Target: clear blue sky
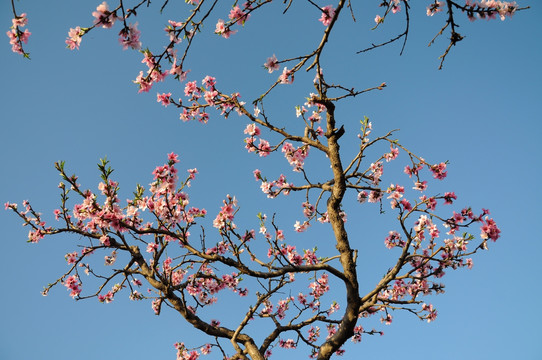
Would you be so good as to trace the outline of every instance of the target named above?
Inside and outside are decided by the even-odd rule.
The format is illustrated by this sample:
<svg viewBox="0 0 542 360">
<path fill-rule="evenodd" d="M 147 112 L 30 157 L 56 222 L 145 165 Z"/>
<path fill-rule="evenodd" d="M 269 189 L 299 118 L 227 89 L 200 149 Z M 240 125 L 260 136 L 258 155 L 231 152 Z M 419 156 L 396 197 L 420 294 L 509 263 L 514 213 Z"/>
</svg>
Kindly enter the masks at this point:
<svg viewBox="0 0 542 360">
<path fill-rule="evenodd" d="M 399 58 L 399 44 L 356 56 L 355 51 L 393 36 L 402 23 L 391 16 L 380 30 L 369 31 L 379 10 L 376 1 L 371 6 L 354 4 L 358 23 L 348 21 L 335 32 L 323 60 L 327 80 L 347 86 L 371 87 L 386 81 L 388 88 L 341 105 L 337 112 L 349 135 L 344 137 L 345 149 L 355 145 L 360 117 L 370 116 L 376 135 L 398 128 L 401 142 L 431 162 L 450 161 L 449 175 L 438 191 L 456 191 L 459 207 L 469 204 L 476 208 L 489 208 L 502 231 L 502 238 L 486 252 L 476 256 L 474 268 L 449 274 L 443 279 L 448 293 L 427 299 L 439 309 L 438 321 L 428 324 L 406 314 L 396 316 L 392 326 L 374 325 L 385 331 L 385 337 L 365 337 L 361 344 L 347 346 L 346 360 L 365 357 L 417 359 L 421 356 L 445 359 L 542 359 L 541 292 L 537 285 L 542 241 L 538 228 L 541 217 L 541 166 L 542 41 L 541 5 L 535 1 L 518 1 L 532 9 L 516 14 L 512 20 L 470 23 L 458 15 L 465 40 L 453 49 L 440 72 L 437 58 L 447 45 L 444 37 L 428 49 L 427 44 L 444 22 L 443 13 L 427 19 L 423 8 L 413 7 L 411 30 L 405 53 Z M 31 62 L 11 53 L 7 37 L 2 34 L 1 81 L 0 203 L 28 200 L 51 222 L 60 198 L 56 187 L 60 179 L 52 164 L 62 158 L 84 186 L 96 190 L 98 178 L 96 164 L 103 155 L 110 159 L 122 189 L 121 199 L 128 198 L 136 183 L 149 184 L 153 167 L 163 163 L 168 152 L 180 153 L 180 170 L 197 167 L 200 173 L 190 192 L 195 206 L 206 208 L 213 218 L 226 194 L 236 194 L 242 209 L 240 228 L 257 227 L 256 212 L 275 213 L 297 246 L 309 248 L 325 240 L 316 226 L 298 239 L 291 232 L 293 222 L 301 217 L 300 198 L 268 200 L 252 179 L 252 169 L 259 168 L 273 174 L 292 173 L 280 156 L 262 161 L 242 148 L 246 122 L 235 115 L 226 120 L 214 115 L 208 125 L 180 122 L 177 110 L 156 104 L 156 91 L 173 91 L 179 97 L 183 88 L 171 80 L 152 89 L 149 94 L 139 94 L 132 81 L 144 66 L 137 51 L 123 51 L 117 42 L 118 25 L 112 30 L 98 29 L 83 38 L 80 52 L 66 50 L 64 40 L 70 27 L 90 25 L 97 2 L 49 1 L 18 1 L 18 11 L 28 13 L 31 38 L 26 48 L 32 58 Z M 155 317 L 148 302 L 130 302 L 124 292 L 107 306 L 94 299 L 75 303 L 62 287 L 55 288 L 47 298 L 40 295 L 41 288 L 65 272 L 64 254 L 76 250 L 74 236 L 60 236 L 35 244 L 26 244 L 27 230 L 12 213 L 0 211 L 4 255 L 0 265 L 3 282 L 0 305 L 0 360 L 54 359 L 58 360 L 175 359 L 174 342 L 181 341 L 194 345 L 204 342 L 171 310 Z M 214 26 L 209 24 L 189 63 L 190 80 L 199 80 L 206 74 L 214 75 L 224 92 L 239 91 L 246 102 L 254 99 L 276 78 L 261 67 L 268 56 L 291 57 L 315 44 L 324 28 L 318 21 L 319 14 L 294 3 L 291 13 L 281 18 L 282 3 L 275 3 L 271 15 L 255 14 L 237 34 L 227 41 L 213 34 Z M 360 249 L 361 285 L 369 287 L 391 264 L 382 240 L 393 225 L 374 210 L 356 208 L 349 212 L 348 229 L 354 245 Z M 269 102 L 267 110 L 285 124 L 296 121 L 293 105 L 304 103 L 313 73 L 298 76 L 293 86 L 284 86 Z M 162 30 L 168 19 L 182 21 L 182 16 L 158 15 L 158 1 L 139 15 L 143 44 L 158 50 L 166 39 Z M 10 2 L 0 4 L 0 27 L 7 31 L 11 23 Z"/>
</svg>

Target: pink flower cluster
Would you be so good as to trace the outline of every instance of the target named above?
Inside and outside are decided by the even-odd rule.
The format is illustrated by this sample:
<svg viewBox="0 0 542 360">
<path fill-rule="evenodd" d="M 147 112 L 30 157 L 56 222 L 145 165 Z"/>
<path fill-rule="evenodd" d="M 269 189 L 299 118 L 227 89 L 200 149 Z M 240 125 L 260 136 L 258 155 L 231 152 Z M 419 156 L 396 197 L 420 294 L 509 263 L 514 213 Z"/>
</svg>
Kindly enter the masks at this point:
<svg viewBox="0 0 542 360">
<path fill-rule="evenodd" d="M 72 275 L 65 279 L 63 283 L 66 288 L 70 291 L 70 295 L 72 298 L 76 298 L 81 292 L 82 291 L 81 284 L 77 275 Z"/>
<path fill-rule="evenodd" d="M 225 274 L 220 277 L 216 276 L 213 269 L 205 264 L 202 264 L 196 274 L 189 275 L 186 279 L 187 286 L 186 287 L 188 294 L 197 298 L 198 302 L 202 305 L 208 305 L 216 303 L 217 299 L 216 294 L 222 290 L 229 289 L 243 297 L 248 295 L 248 289 L 239 287 L 240 278 L 237 273 Z"/>
<path fill-rule="evenodd" d="M 119 42 L 122 46 L 124 50 L 131 48 L 138 51 L 141 47 L 140 32 L 137 28 L 137 23 L 135 24 L 130 24 L 119 32 Z"/>
<path fill-rule="evenodd" d="M 326 27 L 330 25 L 332 21 L 335 16 L 335 10 L 332 5 L 328 5 L 322 8 L 323 11 L 319 20 Z"/>
<path fill-rule="evenodd" d="M 139 85 L 139 93 L 144 92 L 148 92 L 152 87 L 155 82 L 160 82 L 164 80 L 169 73 L 170 72 L 161 72 L 160 65 L 156 62 L 155 57 L 149 50 L 144 50 L 144 57 L 141 62 L 145 64 L 148 69 L 145 75 L 142 70 L 137 77 L 133 82 Z M 139 38 L 136 39 L 139 41 Z"/>
<path fill-rule="evenodd" d="M 248 152 L 256 152 L 261 157 L 267 157 L 272 150 L 270 145 L 268 141 L 260 137 L 258 145 L 255 144 L 256 138 L 254 137 L 259 137 L 261 135 L 261 131 L 257 125 L 252 123 L 253 124 L 248 124 L 243 133 L 250 135 L 250 137 L 245 138 L 244 143 L 245 141 L 245 147 Z"/>
<path fill-rule="evenodd" d="M 397 246 L 399 247 L 403 247 L 407 244 L 406 243 L 403 239 L 402 241 L 400 234 L 396 231 L 390 231 L 388 236 L 385 239 L 385 244 L 388 249 L 389 249 L 393 248 Z"/>
<path fill-rule="evenodd" d="M 233 110 L 235 110 L 241 115 L 240 109 L 236 108 L 240 94 L 236 93 L 226 96 L 220 93 L 216 88 L 216 79 L 208 75 L 202 80 L 202 85 L 200 88 L 196 81 L 186 82 L 184 90 L 184 95 L 193 103 L 189 106 L 179 104 L 178 107 L 183 107 L 183 111 L 180 115 L 180 119 L 183 121 L 197 120 L 202 123 L 207 123 L 210 115 L 205 111 L 209 107 L 215 107 L 224 117 L 228 117 L 229 113 Z M 202 96 L 205 101 L 204 103 L 199 103 Z M 244 105 L 243 101 L 238 104 Z"/>
<path fill-rule="evenodd" d="M 117 194 L 118 184 L 111 180 L 100 183 L 98 188 L 106 198 L 102 206 L 97 200 L 97 196 L 89 190 L 83 193 L 84 201 L 74 206 L 73 215 L 77 222 L 76 226 L 81 230 L 95 233 L 100 230 L 104 233 L 110 229 L 123 232 L 130 227 L 142 228 L 143 219 L 139 216 L 139 212 L 148 210 L 160 218 L 162 226 L 166 227 L 181 223 L 190 224 L 198 217 L 205 217 L 206 210 L 188 206 L 189 202 L 188 195 L 177 189 L 178 177 L 177 170 L 174 165 L 178 162 L 178 155 L 171 153 L 167 164 L 158 167 L 153 171 L 154 181 L 150 188 L 151 196 L 141 197 L 134 201 L 129 201 L 127 206 L 123 210 L 120 206 Z M 110 246 L 110 238 L 106 235 L 102 235 L 99 242 L 104 246 Z M 158 244 L 150 243 L 146 249 L 150 252 L 156 250 Z M 192 168 L 184 184 L 194 177 L 196 170 Z"/>
<path fill-rule="evenodd" d="M 237 205 L 237 200 L 229 195 L 228 194 L 226 200 L 223 200 L 223 205 L 220 211 L 213 222 L 213 226 L 218 229 L 226 231 L 235 229 L 236 227 L 233 222 L 236 210 L 234 209 Z"/>
<path fill-rule="evenodd" d="M 279 339 L 279 344 L 278 342 L 279 347 L 287 349 L 292 349 L 296 348 L 296 344 L 294 340 L 292 339 L 283 340 L 285 339 Z"/>
<path fill-rule="evenodd" d="M 265 61 L 264 66 L 268 71 L 270 73 L 271 73 L 277 70 L 279 70 L 280 66 L 279 67 L 278 61 L 274 53 L 273 56 L 268 58 L 266 62 Z"/>
<path fill-rule="evenodd" d="M 282 73 L 279 77 L 278 81 L 282 84 L 292 84 L 294 80 L 294 71 L 292 70 L 290 70 L 286 67 L 285 66 Z"/>
<path fill-rule="evenodd" d="M 285 157 L 289 163 L 293 167 L 293 171 L 300 172 L 303 168 L 305 159 L 306 159 L 309 153 L 310 147 L 309 145 L 302 145 L 301 147 L 295 148 L 290 142 L 285 142 L 283 146 L 281 151 L 283 152 Z"/>
<path fill-rule="evenodd" d="M 117 19 L 116 12 L 109 11 L 108 5 L 105 1 L 98 6 L 96 10 L 91 14 L 95 17 L 94 24 L 100 25 L 104 28 L 111 28 L 114 24 Z"/>
<path fill-rule="evenodd" d="M 374 20 L 377 26 L 382 23 L 383 23 L 386 16 L 390 11 L 394 14 L 395 14 L 401 11 L 400 2 L 400 0 L 391 0 L 388 2 L 384 1 L 380 6 L 387 6 L 387 8 L 386 12 L 382 18 L 380 15 L 376 15 L 375 19 Z"/>
<path fill-rule="evenodd" d="M 223 19 L 219 19 L 216 25 L 215 30 L 215 34 L 220 35 L 227 39 L 232 35 L 233 35 L 238 31 L 229 29 L 233 24 L 244 25 L 246 21 L 250 18 L 250 14 L 246 11 L 250 9 L 247 7 L 243 10 L 236 5 L 230 12 L 228 16 L 229 20 L 230 21 L 226 24 Z M 248 2 L 245 6 L 249 6 Z"/>
<path fill-rule="evenodd" d="M 437 13 L 442 11 L 442 7 L 444 6 L 444 2 L 435 0 L 435 2 L 429 5 L 426 12 L 427 16 L 432 16 Z"/>
<path fill-rule="evenodd" d="M 286 178 L 282 173 L 278 179 L 270 182 L 265 178 L 262 175 L 260 170 L 256 169 L 253 173 L 256 181 L 262 181 L 260 187 L 263 193 L 267 195 L 268 198 L 275 198 L 281 191 L 284 195 L 288 195 L 290 193 L 290 189 L 294 186 L 292 183 L 288 183 Z"/>
<path fill-rule="evenodd" d="M 9 42 L 12 47 L 12 51 L 15 53 L 22 54 L 24 55 L 25 53 L 22 47 L 22 43 L 28 44 L 28 39 L 31 34 L 26 28 L 24 32 L 18 29 L 26 26 L 28 21 L 26 13 L 24 13 L 12 19 L 12 26 L 10 30 L 6 34 L 10 40 Z"/>
<path fill-rule="evenodd" d="M 200 353 L 196 350 L 194 350 L 190 351 L 185 348 L 184 343 L 175 343 L 174 345 L 177 350 L 177 360 L 195 360 L 199 359 Z M 210 346 L 209 344 L 209 348 L 210 350 Z M 207 349 L 207 347 L 204 348 Z"/>
<path fill-rule="evenodd" d="M 467 10 L 467 14 L 470 20 L 473 21 L 476 19 L 474 13 L 480 18 L 484 19 L 495 19 L 498 14 L 500 18 L 503 22 L 507 17 L 512 17 L 515 12 L 518 8 L 516 1 L 510 2 L 505 1 L 487 0 L 482 0 L 478 1 L 466 0 L 465 5 L 471 8 Z"/>
<path fill-rule="evenodd" d="M 82 40 L 82 36 L 85 32 L 78 26 L 75 28 L 70 28 L 67 39 L 66 38 L 65 42 L 70 50 L 79 49 L 80 44 Z"/>
<path fill-rule="evenodd" d="M 167 34 L 171 42 L 175 43 L 176 44 L 182 41 L 182 38 L 179 37 L 180 30 L 185 29 L 183 28 L 187 25 L 185 23 L 181 22 L 177 22 L 172 20 L 168 20 L 169 25 L 163 30 L 167 33 Z"/>
</svg>

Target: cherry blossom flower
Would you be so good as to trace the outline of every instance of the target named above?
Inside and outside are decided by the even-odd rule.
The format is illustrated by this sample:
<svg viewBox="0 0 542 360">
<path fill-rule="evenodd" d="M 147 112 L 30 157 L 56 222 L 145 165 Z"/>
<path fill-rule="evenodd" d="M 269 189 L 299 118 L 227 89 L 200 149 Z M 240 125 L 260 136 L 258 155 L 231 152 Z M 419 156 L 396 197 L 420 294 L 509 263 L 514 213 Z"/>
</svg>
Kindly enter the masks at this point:
<svg viewBox="0 0 542 360">
<path fill-rule="evenodd" d="M 164 93 L 162 94 L 157 94 L 157 102 L 161 103 L 162 105 L 167 107 L 167 106 L 171 104 L 171 93 Z"/>
<path fill-rule="evenodd" d="M 238 31 L 236 30 L 230 30 L 230 28 L 225 26 L 225 24 L 223 20 L 219 19 L 216 25 L 215 34 L 216 34 L 220 35 L 226 39 L 227 39 L 232 35 L 233 35 Z"/>
<path fill-rule="evenodd" d="M 21 15 L 16 17 L 12 19 L 12 27 L 15 28 L 19 26 L 22 27 L 26 26 L 28 21 L 27 15 L 26 13 L 22 13 Z"/>
<path fill-rule="evenodd" d="M 239 25 L 244 25 L 245 22 L 249 19 L 250 15 L 251 14 L 247 14 L 238 7 L 240 6 L 235 6 L 230 12 L 228 16 L 229 19 L 235 22 Z"/>
<path fill-rule="evenodd" d="M 81 37 L 84 33 L 78 25 L 76 28 L 70 28 L 70 30 L 68 34 L 68 37 L 65 42 L 70 50 L 79 49 L 80 44 L 82 39 L 82 37 Z"/>
<path fill-rule="evenodd" d="M 249 124 L 248 124 L 244 131 L 244 133 L 249 135 L 252 136 L 259 136 L 260 134 L 260 129 L 253 123 Z"/>
<path fill-rule="evenodd" d="M 272 73 L 274 71 L 279 70 L 280 67 L 279 66 L 278 61 L 274 53 L 273 56 L 268 58 L 266 62 L 265 61 L 264 66 L 268 71 L 270 73 Z"/>
<path fill-rule="evenodd" d="M 442 11 L 442 8 L 444 4 L 442 1 L 435 1 L 435 2 L 427 7 L 427 11 L 426 12 L 427 16 L 432 16 L 437 13 Z"/>
<path fill-rule="evenodd" d="M 69 291 L 70 289 L 70 296 L 73 298 L 77 297 L 81 292 L 82 291 L 78 276 L 76 275 L 72 275 L 64 280 L 64 285 Z"/>
<path fill-rule="evenodd" d="M 323 11 L 320 19 L 319 20 L 326 27 L 330 25 L 332 21 L 335 16 L 335 10 L 330 4 L 322 8 Z"/>
<path fill-rule="evenodd" d="M 283 72 L 279 77 L 279 80 L 281 84 L 292 84 L 294 80 L 294 74 L 292 70 L 288 70 L 287 67 L 284 67 Z"/>
<path fill-rule="evenodd" d="M 103 28 L 111 28 L 114 24 L 117 18 L 115 13 L 109 11 L 108 5 L 105 1 L 98 6 L 96 10 L 91 14 L 95 17 L 94 24 L 98 25 L 102 25 Z"/>
<path fill-rule="evenodd" d="M 447 175 L 446 167 L 446 163 L 439 163 L 441 164 L 434 165 L 430 167 L 431 172 L 433 173 L 433 177 L 440 180 L 444 179 Z"/>
<path fill-rule="evenodd" d="M 491 239 L 492 241 L 496 241 L 500 236 L 500 230 L 497 226 L 494 220 L 489 218 L 486 215 L 485 219 L 482 219 L 481 234 L 482 235 L 480 235 L 482 239 Z"/>
<path fill-rule="evenodd" d="M 123 28 L 119 33 L 119 42 L 122 46 L 124 50 L 131 48 L 138 51 L 141 47 L 140 32 L 137 28 L 138 23 L 134 24 L 129 24 L 127 28 Z"/>
</svg>

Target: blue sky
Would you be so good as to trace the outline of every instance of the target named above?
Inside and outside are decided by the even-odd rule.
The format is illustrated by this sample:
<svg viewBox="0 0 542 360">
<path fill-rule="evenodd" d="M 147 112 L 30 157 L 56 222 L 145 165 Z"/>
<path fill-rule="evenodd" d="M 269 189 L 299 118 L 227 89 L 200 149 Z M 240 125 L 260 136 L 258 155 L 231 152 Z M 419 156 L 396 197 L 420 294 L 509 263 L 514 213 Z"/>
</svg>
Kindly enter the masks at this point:
<svg viewBox="0 0 542 360">
<path fill-rule="evenodd" d="M 506 20 L 468 22 L 459 16 L 463 41 L 454 48 L 439 72 L 437 58 L 447 45 L 444 37 L 428 48 L 427 44 L 444 22 L 442 13 L 428 19 L 422 7 L 411 9 L 411 29 L 405 53 L 399 57 L 400 45 L 393 45 L 358 56 L 354 52 L 400 32 L 401 20 L 390 17 L 380 29 L 371 31 L 379 3 L 355 7 L 357 23 L 345 20 L 334 35 L 322 58 L 326 79 L 347 86 L 371 87 L 386 81 L 387 88 L 339 105 L 337 112 L 347 131 L 343 147 L 346 153 L 355 148 L 360 118 L 371 117 L 375 135 L 399 128 L 398 138 L 404 145 L 431 162 L 450 161 L 448 179 L 435 185 L 435 191 L 455 191 L 458 197 L 457 207 L 489 208 L 502 231 L 502 238 L 486 252 L 476 256 L 473 270 L 452 272 L 443 279 L 447 293 L 427 299 L 439 309 L 438 321 L 428 324 L 406 314 L 395 314 L 392 326 L 373 324 L 385 332 L 385 337 L 365 337 L 360 345 L 348 345 L 344 359 L 368 357 L 415 359 L 428 352 L 442 359 L 538 359 L 542 358 L 540 291 L 536 284 L 542 239 L 537 229 L 541 215 L 539 200 L 542 195 L 539 139 L 542 135 L 540 108 L 542 101 L 542 58 L 540 4 L 534 1 L 519 2 L 532 8 Z M 5 36 L 0 64 L 3 71 L 2 92 L 0 203 L 28 200 L 54 224 L 52 212 L 58 205 L 58 176 L 52 163 L 64 159 L 70 172 L 75 172 L 84 186 L 95 190 L 99 180 L 96 163 L 106 155 L 116 170 L 113 177 L 121 183 L 121 198 L 128 198 L 137 183 L 149 184 L 153 167 L 164 163 L 168 152 L 180 153 L 182 170 L 197 167 L 200 172 L 190 191 L 195 206 L 205 207 L 213 218 L 226 194 L 236 195 L 242 208 L 238 227 L 256 228 L 256 212 L 272 213 L 298 247 L 326 246 L 326 228 L 315 226 L 302 236 L 294 236 L 292 224 L 302 217 L 299 197 L 268 200 L 251 177 L 255 167 L 270 174 L 293 174 L 281 155 L 262 160 L 243 149 L 245 120 L 234 115 L 225 120 L 214 114 L 207 125 L 180 122 L 177 109 L 161 107 L 156 101 L 156 92 L 171 91 L 180 95 L 183 87 L 172 79 L 153 88 L 149 94 L 139 94 L 132 81 L 143 68 L 139 52 L 122 50 L 117 41 L 118 26 L 112 30 L 98 29 L 83 38 L 80 51 L 67 51 L 64 40 L 70 27 L 89 25 L 97 3 L 60 0 L 54 3 L 25 0 L 17 3 L 19 12 L 28 12 L 31 62 L 12 53 Z M 4 282 L 0 304 L 0 358 L 7 360 L 52 359 L 174 359 L 173 342 L 182 341 L 195 345 L 205 342 L 171 310 L 156 318 L 148 303 L 130 302 L 124 292 L 108 306 L 93 300 L 74 302 L 63 287 L 55 288 L 47 298 L 40 295 L 41 288 L 65 272 L 64 254 L 75 250 L 76 236 L 59 236 L 34 244 L 26 244 L 27 231 L 13 214 L 4 211 L 0 213 L 4 254 L 0 267 Z M 224 92 L 238 91 L 248 103 L 277 78 L 261 66 L 274 52 L 280 59 L 294 56 L 316 44 L 323 29 L 317 12 L 296 4 L 286 16 L 280 16 L 282 3 L 272 4 L 269 15 L 255 14 L 236 35 L 227 40 L 212 34 L 215 25 L 208 24 L 188 63 L 192 71 L 188 80 L 199 80 L 210 73 Z M 351 207 L 347 226 L 354 246 L 360 248 L 361 287 L 369 287 L 391 264 L 390 252 L 383 245 L 384 236 L 395 226 L 389 216 L 379 216 L 376 207 Z M 302 103 L 311 90 L 312 73 L 298 76 L 292 86 L 283 85 L 267 102 L 266 110 L 285 125 L 296 122 L 294 106 Z M 182 20 L 166 13 L 160 17 L 155 3 L 138 16 L 143 43 L 153 49 L 160 49 L 166 38 L 162 30 L 168 19 Z M 385 174 L 384 182 L 409 182 L 399 169 L 407 160 L 400 157 L 398 167 Z M 11 24 L 11 5 L 5 0 L 0 6 L 0 21 L 6 32 Z M 181 14 L 184 2 L 171 8 Z M 314 161 L 312 171 L 319 175 L 319 165 Z"/>
</svg>

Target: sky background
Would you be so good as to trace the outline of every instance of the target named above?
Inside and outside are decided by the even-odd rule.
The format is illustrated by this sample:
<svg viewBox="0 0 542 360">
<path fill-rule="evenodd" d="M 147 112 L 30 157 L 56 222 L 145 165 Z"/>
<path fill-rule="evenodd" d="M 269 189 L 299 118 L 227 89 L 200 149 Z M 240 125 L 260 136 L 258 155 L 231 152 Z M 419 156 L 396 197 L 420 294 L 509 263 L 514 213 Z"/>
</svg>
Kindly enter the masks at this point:
<svg viewBox="0 0 542 360">
<path fill-rule="evenodd" d="M 541 3 L 534 1 L 518 1 L 532 8 L 504 21 L 470 21 L 457 14 L 465 40 L 453 48 L 440 72 L 438 58 L 448 44 L 443 36 L 430 48 L 426 45 L 443 24 L 444 14 L 425 17 L 425 5 L 411 8 L 411 26 L 406 51 L 399 57 L 399 43 L 357 56 L 356 51 L 394 36 L 403 26 L 401 14 L 390 16 L 382 27 L 372 32 L 374 15 L 382 13 L 376 1 L 354 7 L 357 23 L 345 17 L 332 36 L 322 59 L 326 80 L 361 89 L 387 82 L 387 88 L 339 105 L 337 115 L 347 131 L 342 143 L 346 155 L 355 151 L 359 120 L 368 115 L 377 136 L 397 128 L 401 143 L 430 162 L 450 161 L 447 180 L 434 185 L 435 192 L 455 191 L 458 197 L 454 210 L 470 204 L 474 209 L 489 208 L 503 233 L 498 242 L 474 258 L 474 269 L 450 273 L 444 278 L 447 294 L 427 298 L 439 311 L 438 321 L 428 324 L 406 314 L 394 314 L 394 323 L 387 327 L 375 321 L 364 327 L 385 331 L 384 337 L 364 336 L 362 344 L 346 346 L 345 360 L 366 357 L 418 359 L 421 355 L 443 359 L 542 359 L 541 291 L 537 283 L 542 246 L 540 232 L 541 167 L 542 41 Z M 245 120 L 233 114 L 228 120 L 213 114 L 207 125 L 180 122 L 178 109 L 161 107 L 156 101 L 156 92 L 172 91 L 177 99 L 184 88 L 172 78 L 141 95 L 132 81 L 143 68 L 140 52 L 122 50 L 117 41 L 118 25 L 112 30 L 96 29 L 83 38 L 80 51 L 67 51 L 64 40 L 70 27 L 90 25 L 97 2 L 45 1 L 18 1 L 18 11 L 28 13 L 31 62 L 11 52 L 7 37 L 3 41 L 0 63 L 3 73 L 1 85 L 0 203 L 28 200 L 54 225 L 53 210 L 59 206 L 58 175 L 52 164 L 65 159 L 68 172 L 77 174 L 82 185 L 97 191 L 99 159 L 106 155 L 115 169 L 114 178 L 121 183 L 121 200 L 129 197 L 137 183 L 150 184 L 154 167 L 164 163 L 168 152 L 180 153 L 179 170 L 197 167 L 200 173 L 189 192 L 194 206 L 207 208 L 212 221 L 226 194 L 236 195 L 242 208 L 237 225 L 242 228 L 257 228 L 256 212 L 277 213 L 277 222 L 287 231 L 288 239 L 300 248 L 329 247 L 329 231 L 316 225 L 300 237 L 293 234 L 293 222 L 302 219 L 300 197 L 267 199 L 251 175 L 257 167 L 272 179 L 282 172 L 296 179 L 281 155 L 261 159 L 243 149 Z M 174 341 L 196 346 L 205 342 L 171 310 L 155 317 L 148 302 L 130 302 L 125 291 L 107 306 L 94 299 L 75 302 L 62 286 L 53 289 L 48 297 L 41 297 L 41 289 L 66 271 L 65 254 L 76 249 L 77 236 L 46 237 L 40 244 L 26 244 L 27 231 L 14 214 L 2 210 L 0 217 L 4 249 L 0 269 L 3 279 L 0 302 L 0 360 L 175 359 Z M 188 66 L 192 70 L 188 80 L 200 80 L 207 74 L 213 75 L 224 92 L 239 91 L 246 102 L 258 96 L 277 78 L 261 66 L 272 53 L 281 59 L 299 55 L 319 42 L 323 29 L 317 10 L 299 2 L 283 17 L 281 1 L 254 15 L 238 33 L 227 41 L 213 34 L 215 20 L 227 17 L 229 3 L 224 2 L 194 47 Z M 353 246 L 360 250 L 361 287 L 369 289 L 392 264 L 393 254 L 384 247 L 384 237 L 395 225 L 389 215 L 379 216 L 377 206 L 357 206 L 348 200 L 348 229 Z M 311 90 L 313 74 L 298 74 L 292 86 L 283 85 L 266 101 L 266 109 L 276 122 L 296 128 L 295 105 L 300 105 Z M 168 19 L 181 21 L 188 5 L 181 1 L 159 15 L 157 1 L 137 16 L 144 46 L 160 50 L 167 39 L 162 30 Z M 401 170 L 408 160 L 401 156 L 384 176 L 384 182 L 411 183 Z M 0 3 L 0 23 L 7 32 L 12 21 L 9 1 Z M 315 160 L 307 163 L 312 175 L 324 178 L 327 167 Z M 221 314 L 235 312 L 231 305 L 215 310 Z M 298 353 L 283 353 L 286 358 Z M 216 351 L 209 358 L 219 358 Z"/>
</svg>

